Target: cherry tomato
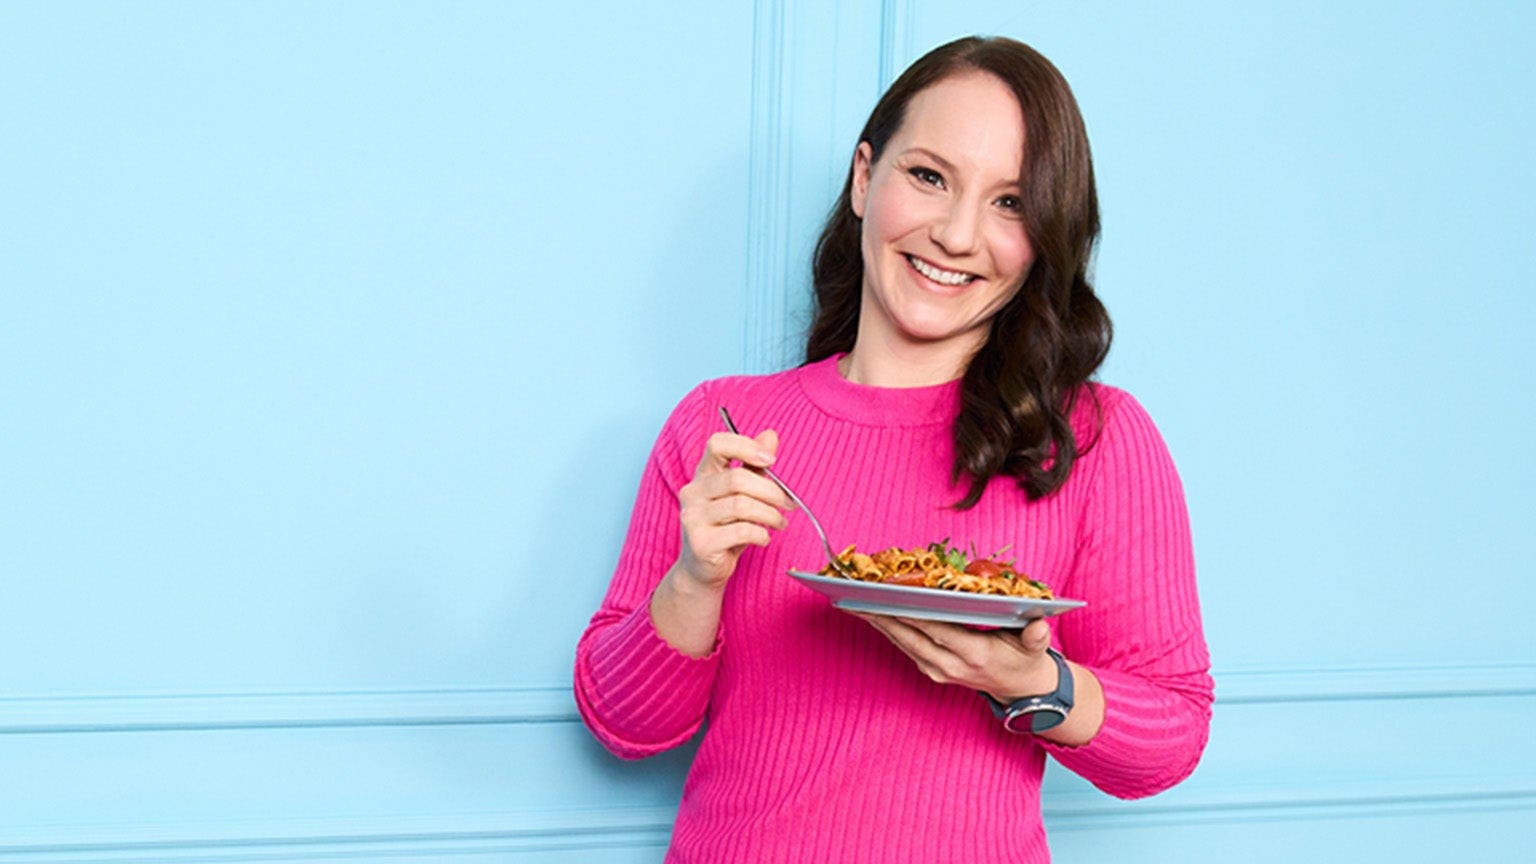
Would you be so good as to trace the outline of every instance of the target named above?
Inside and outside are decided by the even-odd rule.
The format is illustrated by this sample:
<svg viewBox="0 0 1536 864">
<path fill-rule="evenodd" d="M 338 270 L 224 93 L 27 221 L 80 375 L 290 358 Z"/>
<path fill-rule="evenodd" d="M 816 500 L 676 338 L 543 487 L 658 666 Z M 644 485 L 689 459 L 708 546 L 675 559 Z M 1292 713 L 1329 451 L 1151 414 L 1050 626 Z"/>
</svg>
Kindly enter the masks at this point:
<svg viewBox="0 0 1536 864">
<path fill-rule="evenodd" d="M 971 562 L 965 569 L 965 573 L 986 578 L 998 575 L 1010 571 L 1007 566 L 999 562 L 988 559 L 979 559 Z"/>
</svg>

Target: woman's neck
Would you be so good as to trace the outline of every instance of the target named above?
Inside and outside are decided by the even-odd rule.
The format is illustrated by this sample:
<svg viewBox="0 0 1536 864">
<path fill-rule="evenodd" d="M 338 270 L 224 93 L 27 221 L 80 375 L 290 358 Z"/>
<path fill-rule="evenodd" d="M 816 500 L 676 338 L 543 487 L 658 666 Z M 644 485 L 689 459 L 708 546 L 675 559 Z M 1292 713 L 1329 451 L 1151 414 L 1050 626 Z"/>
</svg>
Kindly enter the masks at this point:
<svg viewBox="0 0 1536 864">
<path fill-rule="evenodd" d="M 957 345 L 954 340 L 932 343 L 915 343 L 897 339 L 882 339 L 861 333 L 850 352 L 839 361 L 839 373 L 848 381 L 869 386 L 893 388 L 911 388 L 943 384 L 962 377 L 971 358 L 979 346 Z"/>
</svg>

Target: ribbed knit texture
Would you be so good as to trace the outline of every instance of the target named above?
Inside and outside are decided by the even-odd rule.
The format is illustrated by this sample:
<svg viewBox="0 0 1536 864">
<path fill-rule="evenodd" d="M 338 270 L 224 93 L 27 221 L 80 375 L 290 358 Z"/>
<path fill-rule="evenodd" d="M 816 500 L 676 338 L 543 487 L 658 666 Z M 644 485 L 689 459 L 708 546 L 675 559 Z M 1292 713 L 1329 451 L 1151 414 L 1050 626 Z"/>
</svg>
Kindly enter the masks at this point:
<svg viewBox="0 0 1536 864">
<path fill-rule="evenodd" d="M 1095 385 L 1099 400 L 1082 399 L 1074 421 L 1081 442 L 1095 441 L 1059 492 L 1032 504 L 1010 478 L 996 478 L 973 510 L 953 510 L 964 489 L 949 482 L 953 453 L 950 426 L 958 407 L 959 383 L 912 389 L 867 388 L 841 379 L 834 358 L 779 374 L 707 381 L 685 397 L 670 417 L 645 468 L 628 535 L 609 592 L 577 647 L 574 691 L 582 716 L 598 740 L 620 757 L 640 759 L 687 741 L 708 717 L 708 728 L 686 781 L 668 862 L 1044 862 L 1050 860 L 1040 813 L 1040 779 L 1047 753 L 1109 794 L 1136 798 L 1166 789 L 1192 772 L 1206 742 L 1212 694 L 1208 655 L 1201 628 L 1186 507 L 1169 453 L 1144 409 L 1123 391 Z M 767 548 L 748 547 L 727 587 L 718 644 L 708 658 L 685 657 L 659 638 L 648 615 L 649 595 L 680 552 L 677 490 L 691 479 L 707 437 L 720 428 L 719 405 L 725 405 L 744 433 L 776 428 L 782 440 L 775 469 L 815 510 L 835 546 L 856 543 L 863 551 L 949 540 L 987 552 L 1007 547 L 1018 568 L 1089 605 L 1053 620 L 1055 645 L 1069 658 L 1095 671 L 1106 694 L 1106 722 L 1091 743 L 1075 749 L 1004 731 L 978 693 L 930 681 L 880 633 L 784 574 L 787 569 L 819 570 L 825 558 L 807 518 L 795 512 Z"/>
</svg>

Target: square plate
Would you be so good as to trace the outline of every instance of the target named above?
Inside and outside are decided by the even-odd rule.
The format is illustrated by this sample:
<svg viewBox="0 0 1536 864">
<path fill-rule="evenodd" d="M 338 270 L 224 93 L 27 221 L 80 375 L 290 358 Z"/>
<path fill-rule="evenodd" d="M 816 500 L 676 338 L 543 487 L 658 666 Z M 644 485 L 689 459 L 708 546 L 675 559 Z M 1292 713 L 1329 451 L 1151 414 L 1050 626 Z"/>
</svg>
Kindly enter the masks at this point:
<svg viewBox="0 0 1536 864">
<path fill-rule="evenodd" d="M 1085 601 L 1066 599 L 1043 600 L 860 581 L 790 570 L 789 575 L 832 600 L 833 606 L 850 611 L 897 616 L 987 627 L 1020 628 L 1033 619 L 1052 616 L 1087 605 Z"/>
</svg>

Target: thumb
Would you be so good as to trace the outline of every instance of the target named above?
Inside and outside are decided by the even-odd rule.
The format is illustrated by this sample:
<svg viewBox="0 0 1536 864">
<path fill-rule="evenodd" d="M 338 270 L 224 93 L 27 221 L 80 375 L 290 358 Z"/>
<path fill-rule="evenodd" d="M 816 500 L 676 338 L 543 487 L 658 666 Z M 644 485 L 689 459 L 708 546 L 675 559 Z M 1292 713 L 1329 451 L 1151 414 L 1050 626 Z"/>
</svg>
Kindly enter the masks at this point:
<svg viewBox="0 0 1536 864">
<path fill-rule="evenodd" d="M 1044 618 L 1031 621 L 1020 634 L 1021 642 L 1025 650 L 1031 653 L 1043 653 L 1050 644 L 1051 640 L 1051 628 Z"/>
<path fill-rule="evenodd" d="M 776 456 L 779 443 L 779 438 L 776 430 L 768 429 L 758 434 L 754 440 L 759 444 L 766 453 Z"/>
</svg>

